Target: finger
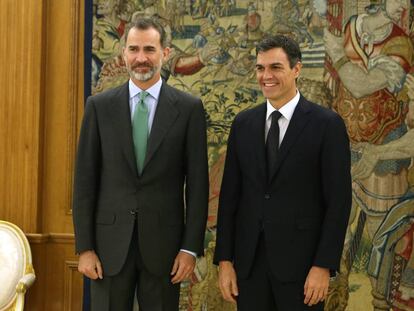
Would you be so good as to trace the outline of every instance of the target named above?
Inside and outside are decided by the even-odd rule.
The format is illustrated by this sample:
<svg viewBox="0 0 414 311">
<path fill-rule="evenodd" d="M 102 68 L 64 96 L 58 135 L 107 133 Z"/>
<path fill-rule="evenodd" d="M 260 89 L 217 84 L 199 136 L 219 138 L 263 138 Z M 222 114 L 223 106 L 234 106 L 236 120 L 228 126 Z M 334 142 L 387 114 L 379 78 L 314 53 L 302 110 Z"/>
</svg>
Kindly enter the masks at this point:
<svg viewBox="0 0 414 311">
<path fill-rule="evenodd" d="M 231 284 L 231 288 L 232 296 L 238 296 L 238 288 L 237 284 L 235 280 L 232 280 Z"/>
<path fill-rule="evenodd" d="M 187 272 L 184 279 L 189 280 L 191 280 L 192 274 L 192 272 L 188 272 L 188 274 Z"/>
<path fill-rule="evenodd" d="M 229 282 L 224 288 L 224 292 L 223 296 L 226 301 L 233 302 L 233 303 L 236 302 L 231 292 L 231 286 Z"/>
<path fill-rule="evenodd" d="M 326 287 L 325 288 L 323 292 L 323 299 L 322 297 L 321 301 L 327 300 L 326 299 L 328 295 L 329 289 L 329 285 Z"/>
<path fill-rule="evenodd" d="M 232 303 L 236 303 L 236 301 L 234 297 L 235 296 L 230 295 L 228 300 L 226 300 Z"/>
<path fill-rule="evenodd" d="M 97 275 L 99 278 L 99 279 L 103 279 L 103 272 L 102 265 L 100 261 L 97 261 L 96 265 L 96 269 Z"/>
<path fill-rule="evenodd" d="M 183 269 L 183 280 L 188 279 L 191 277 L 192 272 L 191 268 L 187 267 Z"/>
<path fill-rule="evenodd" d="M 311 301 L 313 304 L 317 304 L 318 303 L 323 299 L 323 295 L 324 293 L 322 289 L 320 289 L 316 291 L 313 296 L 313 300 Z"/>
<path fill-rule="evenodd" d="M 230 283 L 228 280 L 224 280 L 220 279 L 219 281 L 219 285 L 220 289 L 222 295 L 225 300 L 230 302 L 234 302 L 234 298 L 232 297 L 230 287 Z"/>
<path fill-rule="evenodd" d="M 185 272 L 184 268 L 180 265 L 179 264 L 177 271 L 171 281 L 174 284 L 181 282 L 184 278 L 185 276 Z"/>
<path fill-rule="evenodd" d="M 171 283 L 174 284 L 180 283 L 180 282 L 185 278 L 177 273 L 171 280 Z"/>
<path fill-rule="evenodd" d="M 305 293 L 304 304 L 309 304 L 310 301 L 313 293 L 313 289 L 309 287 L 307 289 L 306 287 Z"/>
<path fill-rule="evenodd" d="M 221 280 L 219 282 L 219 288 L 222 295 L 225 300 L 226 298 L 226 292 L 225 287 Z"/>
<path fill-rule="evenodd" d="M 172 270 L 170 274 L 171 275 L 172 275 L 176 274 L 178 267 L 178 260 L 176 259 L 175 258 Z"/>
<path fill-rule="evenodd" d="M 184 276 L 180 273 L 177 272 L 171 280 L 172 283 L 175 284 L 180 283 L 184 278 Z"/>
<path fill-rule="evenodd" d="M 195 264 L 192 264 L 188 266 L 188 270 L 187 272 L 190 277 L 193 273 L 195 269 Z"/>
<path fill-rule="evenodd" d="M 91 279 L 96 280 L 98 278 L 98 274 L 97 274 L 95 269 L 87 269 L 84 274 L 86 276 Z"/>
<path fill-rule="evenodd" d="M 320 292 L 319 294 L 319 289 L 314 289 L 308 305 L 311 306 L 316 304 L 319 302 L 319 298 Z"/>
</svg>

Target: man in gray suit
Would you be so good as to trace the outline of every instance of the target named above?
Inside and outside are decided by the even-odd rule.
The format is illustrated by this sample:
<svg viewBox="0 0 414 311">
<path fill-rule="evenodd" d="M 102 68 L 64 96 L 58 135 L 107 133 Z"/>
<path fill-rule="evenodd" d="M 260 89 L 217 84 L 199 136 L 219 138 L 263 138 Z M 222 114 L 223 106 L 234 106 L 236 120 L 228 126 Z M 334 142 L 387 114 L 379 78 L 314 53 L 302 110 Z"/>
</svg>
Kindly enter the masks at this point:
<svg viewBox="0 0 414 311">
<path fill-rule="evenodd" d="M 178 310 L 179 284 L 194 271 L 196 256 L 202 254 L 208 202 L 208 175 L 205 115 L 201 100 L 167 85 L 160 77 L 160 70 L 169 53 L 164 30 L 156 21 L 142 17 L 134 23 L 127 33 L 123 56 L 131 79 L 124 85 L 88 98 L 79 141 L 75 173 L 73 215 L 76 243 L 76 251 L 79 255 L 79 271 L 91 279 L 91 304 L 93 310 L 131 310 L 135 291 L 142 311 L 169 310 Z"/>
</svg>

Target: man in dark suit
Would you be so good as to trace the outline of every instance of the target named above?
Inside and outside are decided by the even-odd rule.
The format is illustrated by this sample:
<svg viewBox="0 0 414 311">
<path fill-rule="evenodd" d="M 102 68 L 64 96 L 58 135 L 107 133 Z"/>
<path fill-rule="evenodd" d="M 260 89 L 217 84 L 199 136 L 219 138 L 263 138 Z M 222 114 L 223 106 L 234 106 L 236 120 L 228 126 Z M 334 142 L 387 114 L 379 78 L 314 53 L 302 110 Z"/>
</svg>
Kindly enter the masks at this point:
<svg viewBox="0 0 414 311">
<path fill-rule="evenodd" d="M 208 175 L 205 116 L 201 100 L 171 87 L 161 80 L 160 70 L 169 53 L 164 29 L 153 19 L 141 18 L 135 22 L 127 33 L 123 55 L 130 77 L 129 82 L 119 87 L 88 98 L 79 141 L 75 173 L 73 214 L 76 242 L 76 252 L 80 254 L 78 270 L 92 280 L 91 291 L 92 310 L 132 310 L 135 288 L 141 311 L 178 310 L 179 284 L 192 273 L 195 266 L 195 256 L 203 253 L 203 243 L 207 215 L 208 193 Z"/>
<path fill-rule="evenodd" d="M 219 285 L 225 299 L 237 303 L 239 310 L 282 311 L 323 310 L 323 302 L 327 294 L 331 272 L 338 271 L 351 203 L 350 155 L 348 138 L 343 121 L 336 113 L 308 101 L 297 91 L 296 82 L 301 70 L 301 53 L 297 42 L 284 36 L 273 36 L 265 39 L 257 45 L 256 52 L 257 57 L 256 70 L 258 82 L 267 102 L 249 110 L 240 113 L 233 122 L 228 141 L 227 153 L 219 203 L 215 263 L 219 265 Z"/>
</svg>

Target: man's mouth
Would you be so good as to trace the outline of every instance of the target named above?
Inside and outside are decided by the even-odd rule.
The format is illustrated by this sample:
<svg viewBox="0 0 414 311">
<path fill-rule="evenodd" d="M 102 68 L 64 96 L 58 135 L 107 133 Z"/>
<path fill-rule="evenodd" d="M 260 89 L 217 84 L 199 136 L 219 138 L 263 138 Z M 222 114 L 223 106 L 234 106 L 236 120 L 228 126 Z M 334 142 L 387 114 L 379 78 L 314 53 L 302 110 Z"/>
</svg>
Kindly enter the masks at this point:
<svg viewBox="0 0 414 311">
<path fill-rule="evenodd" d="M 263 83 L 263 86 L 266 87 L 272 87 L 278 85 L 278 83 L 271 83 L 267 82 L 269 83 Z"/>
<path fill-rule="evenodd" d="M 143 71 L 146 72 L 152 69 L 152 67 L 150 66 L 135 66 L 137 67 L 133 67 L 133 69 L 134 71 L 143 72 Z"/>
<path fill-rule="evenodd" d="M 132 68 L 134 70 L 139 69 L 137 70 L 141 69 L 145 69 L 148 70 L 152 68 L 153 67 L 149 64 L 140 64 L 136 65 L 133 65 Z"/>
</svg>

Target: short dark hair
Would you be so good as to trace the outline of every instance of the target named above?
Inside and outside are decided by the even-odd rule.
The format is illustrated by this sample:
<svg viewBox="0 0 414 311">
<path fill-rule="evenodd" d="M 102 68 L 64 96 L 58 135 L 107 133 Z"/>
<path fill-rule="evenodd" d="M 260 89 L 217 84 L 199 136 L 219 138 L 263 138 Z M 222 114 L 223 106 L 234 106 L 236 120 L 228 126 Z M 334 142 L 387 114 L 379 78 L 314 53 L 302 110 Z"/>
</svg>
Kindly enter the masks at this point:
<svg viewBox="0 0 414 311">
<path fill-rule="evenodd" d="M 293 68 L 297 63 L 301 61 L 302 55 L 298 43 L 290 37 L 282 35 L 276 35 L 272 36 L 268 36 L 262 39 L 256 46 L 256 56 L 261 52 L 265 52 L 272 49 L 277 48 L 281 48 L 287 55 L 289 62 L 290 68 Z"/>
<path fill-rule="evenodd" d="M 166 33 L 163 27 L 155 18 L 143 17 L 139 17 L 139 18 L 130 23 L 125 34 L 125 42 L 127 41 L 128 35 L 131 29 L 133 28 L 141 30 L 147 30 L 151 28 L 155 29 L 160 35 L 160 43 L 163 48 L 167 46 L 167 38 Z"/>
</svg>

